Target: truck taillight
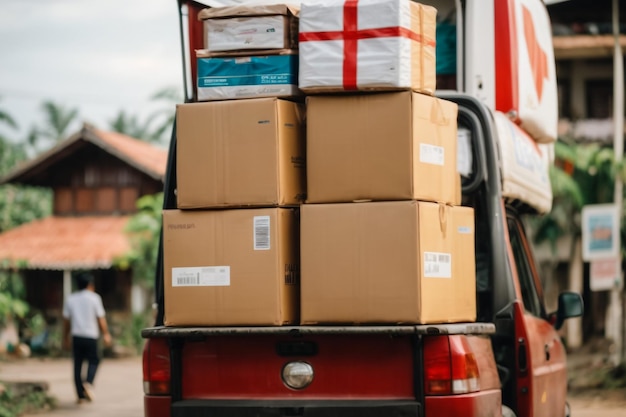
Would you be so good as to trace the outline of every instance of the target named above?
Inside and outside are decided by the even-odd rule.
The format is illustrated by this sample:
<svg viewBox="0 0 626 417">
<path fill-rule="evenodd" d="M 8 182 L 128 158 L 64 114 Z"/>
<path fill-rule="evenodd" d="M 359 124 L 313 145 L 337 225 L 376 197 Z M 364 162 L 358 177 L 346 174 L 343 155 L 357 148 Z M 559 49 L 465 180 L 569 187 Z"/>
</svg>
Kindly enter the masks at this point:
<svg viewBox="0 0 626 417">
<path fill-rule="evenodd" d="M 143 356 L 143 381 L 144 393 L 147 395 L 170 395 L 170 362 L 169 347 L 166 339 L 155 338 L 147 340 L 144 347 Z"/>
<path fill-rule="evenodd" d="M 451 336 L 431 336 L 424 338 L 424 355 L 425 395 L 444 395 L 459 394 L 480 391 L 479 374 L 476 359 L 466 338 L 460 335 Z"/>
</svg>

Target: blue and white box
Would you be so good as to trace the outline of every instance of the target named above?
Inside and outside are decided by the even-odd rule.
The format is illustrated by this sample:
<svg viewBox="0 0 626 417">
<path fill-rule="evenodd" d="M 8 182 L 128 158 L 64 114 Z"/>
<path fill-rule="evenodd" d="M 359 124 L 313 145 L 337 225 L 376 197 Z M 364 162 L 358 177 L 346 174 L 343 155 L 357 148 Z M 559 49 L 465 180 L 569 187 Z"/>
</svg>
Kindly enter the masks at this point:
<svg viewBox="0 0 626 417">
<path fill-rule="evenodd" d="M 247 56 L 202 56 L 198 50 L 197 63 L 197 89 L 199 101 L 204 101 L 266 97 L 282 97 L 295 96 L 301 94 L 298 85 L 298 54 L 263 55 Z"/>
</svg>

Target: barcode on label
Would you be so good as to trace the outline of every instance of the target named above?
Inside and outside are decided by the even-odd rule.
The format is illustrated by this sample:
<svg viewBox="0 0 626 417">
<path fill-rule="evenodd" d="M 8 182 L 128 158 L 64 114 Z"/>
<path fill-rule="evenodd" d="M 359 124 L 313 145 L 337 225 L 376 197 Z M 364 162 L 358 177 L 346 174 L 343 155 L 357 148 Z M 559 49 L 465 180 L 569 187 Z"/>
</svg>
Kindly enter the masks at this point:
<svg viewBox="0 0 626 417">
<path fill-rule="evenodd" d="M 430 164 L 444 166 L 444 159 L 445 155 L 443 147 L 426 144 L 420 144 L 420 162 Z"/>
<path fill-rule="evenodd" d="M 424 252 L 424 277 L 429 278 L 451 278 L 452 262 L 451 254 L 447 253 L 429 252 Z"/>
<path fill-rule="evenodd" d="M 176 286 L 197 286 L 199 283 L 199 278 L 196 274 L 196 276 L 180 276 L 176 277 Z"/>
<path fill-rule="evenodd" d="M 255 216 L 253 221 L 254 225 L 254 250 L 271 250 L 270 239 L 270 216 Z"/>
<path fill-rule="evenodd" d="M 182 267 L 172 268 L 172 287 L 191 286 L 230 286 L 230 266 L 207 266 L 205 267 Z"/>
</svg>

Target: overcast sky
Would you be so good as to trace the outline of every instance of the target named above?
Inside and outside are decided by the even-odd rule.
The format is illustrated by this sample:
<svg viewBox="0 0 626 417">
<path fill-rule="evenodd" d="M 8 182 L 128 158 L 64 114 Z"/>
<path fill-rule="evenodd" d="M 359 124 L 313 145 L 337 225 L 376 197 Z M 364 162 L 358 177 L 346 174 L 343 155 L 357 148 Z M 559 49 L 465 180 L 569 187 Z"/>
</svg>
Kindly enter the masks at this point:
<svg viewBox="0 0 626 417">
<path fill-rule="evenodd" d="M 157 108 L 162 108 L 149 99 L 154 93 L 166 87 L 179 87 L 182 96 L 183 88 L 177 5 L 176 0 L 0 0 L 0 108 L 12 115 L 19 125 L 20 131 L 1 130 L 9 137 L 19 139 L 24 137 L 32 124 L 43 119 L 40 109 L 42 101 L 51 100 L 64 106 L 78 108 L 81 121 L 86 121 L 104 129 L 108 128 L 108 122 L 122 109 L 131 114 L 145 115 Z M 79 123 L 72 132 L 80 128 Z"/>
</svg>

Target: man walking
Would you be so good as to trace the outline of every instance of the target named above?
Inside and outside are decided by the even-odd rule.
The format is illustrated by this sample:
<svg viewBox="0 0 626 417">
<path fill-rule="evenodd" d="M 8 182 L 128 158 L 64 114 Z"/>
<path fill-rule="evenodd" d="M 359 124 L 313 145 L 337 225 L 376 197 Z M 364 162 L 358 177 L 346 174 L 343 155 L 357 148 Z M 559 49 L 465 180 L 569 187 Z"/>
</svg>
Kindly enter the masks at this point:
<svg viewBox="0 0 626 417">
<path fill-rule="evenodd" d="M 79 404 L 88 401 L 94 401 L 93 384 L 99 362 L 98 340 L 101 332 L 105 345 L 110 346 L 111 338 L 106 321 L 104 308 L 101 297 L 95 291 L 94 276 L 89 273 L 82 273 L 77 276 L 77 291 L 68 297 L 63 307 L 64 327 L 64 348 L 70 348 L 70 333 L 72 337 L 71 341 L 74 366 L 74 380 Z M 83 364 L 86 359 L 88 364 L 85 380 L 82 375 Z"/>
</svg>

